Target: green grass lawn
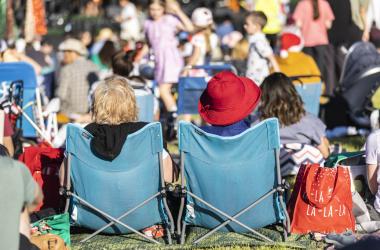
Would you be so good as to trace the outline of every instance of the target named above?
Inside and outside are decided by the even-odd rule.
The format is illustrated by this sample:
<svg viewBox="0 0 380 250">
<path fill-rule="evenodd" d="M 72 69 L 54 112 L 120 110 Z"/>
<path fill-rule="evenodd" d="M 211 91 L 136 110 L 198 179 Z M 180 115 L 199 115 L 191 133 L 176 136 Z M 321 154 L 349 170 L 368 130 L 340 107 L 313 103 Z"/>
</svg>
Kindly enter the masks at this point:
<svg viewBox="0 0 380 250">
<path fill-rule="evenodd" d="M 227 249 L 240 250 L 257 249 L 264 250 L 275 249 L 279 250 L 288 249 L 322 249 L 325 245 L 321 242 L 312 241 L 309 235 L 291 235 L 286 242 L 282 242 L 282 237 L 279 228 L 269 228 L 257 230 L 276 242 L 272 243 L 264 242 L 250 234 L 222 233 L 218 232 L 202 242 L 196 245 L 189 244 L 189 242 L 202 235 L 208 231 L 204 229 L 195 227 L 190 229 L 186 238 L 187 240 L 186 244 L 182 245 L 177 244 L 169 245 L 165 245 L 163 240 L 160 239 L 161 245 L 157 245 L 149 243 L 145 240 L 135 235 L 113 236 L 99 235 L 85 243 L 78 243 L 78 241 L 86 236 L 85 234 L 72 234 L 73 249 L 83 250 L 96 249 L 108 249 L 112 250 L 121 249 L 138 249 L 167 250 L 192 249 L 196 250 L 207 249 Z"/>
</svg>

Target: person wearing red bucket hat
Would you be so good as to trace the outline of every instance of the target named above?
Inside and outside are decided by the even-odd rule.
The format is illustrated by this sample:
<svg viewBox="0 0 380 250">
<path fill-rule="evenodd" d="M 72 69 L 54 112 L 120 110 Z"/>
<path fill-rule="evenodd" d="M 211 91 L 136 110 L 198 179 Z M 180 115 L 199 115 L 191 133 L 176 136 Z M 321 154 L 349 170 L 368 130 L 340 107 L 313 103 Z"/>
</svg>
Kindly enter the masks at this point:
<svg viewBox="0 0 380 250">
<path fill-rule="evenodd" d="M 198 110 L 202 119 L 212 126 L 204 126 L 200 128 L 206 132 L 223 136 L 231 136 L 236 135 L 244 131 L 250 127 L 250 124 L 244 120 L 255 108 L 258 104 L 261 96 L 260 88 L 251 79 L 244 77 L 240 77 L 231 72 L 224 71 L 215 75 L 208 83 L 207 87 L 201 95 L 198 105 Z"/>
</svg>

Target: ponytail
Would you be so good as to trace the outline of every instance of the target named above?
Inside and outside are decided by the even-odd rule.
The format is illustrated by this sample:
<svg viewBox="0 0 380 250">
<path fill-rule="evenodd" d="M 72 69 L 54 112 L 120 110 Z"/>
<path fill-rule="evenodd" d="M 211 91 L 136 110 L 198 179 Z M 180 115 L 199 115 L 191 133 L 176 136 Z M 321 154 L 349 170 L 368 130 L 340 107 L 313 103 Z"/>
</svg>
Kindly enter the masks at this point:
<svg viewBox="0 0 380 250">
<path fill-rule="evenodd" d="M 317 20 L 320 16 L 320 14 L 318 0 L 312 0 L 313 14 L 313 20 Z"/>
</svg>

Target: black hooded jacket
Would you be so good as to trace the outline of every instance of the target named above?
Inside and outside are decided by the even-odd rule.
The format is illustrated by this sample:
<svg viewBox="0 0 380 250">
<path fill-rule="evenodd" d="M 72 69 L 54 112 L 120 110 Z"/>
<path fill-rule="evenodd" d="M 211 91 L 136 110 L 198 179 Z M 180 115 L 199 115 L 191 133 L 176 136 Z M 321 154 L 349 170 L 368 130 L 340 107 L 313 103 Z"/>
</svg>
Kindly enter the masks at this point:
<svg viewBox="0 0 380 250">
<path fill-rule="evenodd" d="M 94 123 L 89 124 L 84 128 L 93 135 L 93 139 L 92 139 L 90 144 L 92 152 L 98 157 L 104 160 L 111 161 L 115 159 L 119 155 L 126 140 L 128 135 L 136 132 L 149 123 L 143 122 L 130 122 L 128 123 L 124 123 L 117 125 L 98 124 Z"/>
</svg>

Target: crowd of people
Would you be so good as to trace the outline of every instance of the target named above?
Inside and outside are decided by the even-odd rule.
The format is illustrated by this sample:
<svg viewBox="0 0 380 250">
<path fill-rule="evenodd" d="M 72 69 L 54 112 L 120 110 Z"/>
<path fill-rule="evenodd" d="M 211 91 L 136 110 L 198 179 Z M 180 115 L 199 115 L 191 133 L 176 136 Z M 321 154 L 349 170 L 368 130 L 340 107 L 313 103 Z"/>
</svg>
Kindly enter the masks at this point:
<svg viewBox="0 0 380 250">
<path fill-rule="evenodd" d="M 31 64 L 37 76 L 46 103 L 53 98 L 58 98 L 60 102 L 58 120 L 62 125 L 69 122 L 80 124 L 93 135 L 91 150 L 100 159 L 111 161 L 117 157 L 129 135 L 141 129 L 148 123 L 139 121 L 137 95 L 154 94 L 154 120 L 164 123 L 167 141 L 175 139 L 178 120 L 197 121 L 193 114 L 179 116 L 176 98 L 176 85 L 181 77 L 204 77 L 208 83 L 199 100 L 198 109 L 202 122 L 196 124 L 205 132 L 221 136 L 236 136 L 261 121 L 273 117 L 278 118 L 280 126 L 280 140 L 283 147 L 296 144 L 311 146 L 317 153 L 318 163 L 330 155 L 330 147 L 323 119 L 306 111 L 303 100 L 297 91 L 291 77 L 298 76 L 304 84 L 323 81 L 323 95 L 321 103 L 333 97 L 338 86 L 345 56 L 350 47 L 357 42 L 371 42 L 376 48 L 380 59 L 380 0 L 299 0 L 294 7 L 286 1 L 270 0 L 247 1 L 245 6 L 232 7 L 217 23 L 213 15 L 215 11 L 204 7 L 197 7 L 189 16 L 181 9 L 181 5 L 175 0 L 150 0 L 146 9 L 136 8 L 132 0 L 119 0 L 114 21 L 120 25 L 118 32 L 107 26 L 92 34 L 87 30 L 66 34 L 57 46 L 44 37 L 35 37 L 31 42 L 21 38 L 0 42 L 0 63 L 24 61 Z M 14 132 L 8 116 L 4 117 L 0 164 L 0 181 L 3 191 L 0 195 L 2 200 L 11 200 L 0 205 L 0 221 L 6 232 L 0 234 L 3 249 L 17 249 L 19 243 L 18 230 L 29 223 L 27 213 L 33 211 L 33 206 L 41 201 L 42 195 L 24 166 L 7 158 L 14 156 L 12 137 Z M 374 210 L 378 220 L 380 212 L 380 196 L 379 185 L 380 145 L 379 132 L 375 131 L 368 137 L 366 145 L 368 172 L 368 184 L 375 197 Z M 172 183 L 179 179 L 179 171 L 165 143 L 163 157 L 165 182 Z M 236 72 L 225 71 L 210 75 L 208 71 L 196 67 L 216 62 L 231 64 L 237 68 Z M 101 15 L 100 1 L 88 0 L 83 11 L 87 15 Z M 283 175 L 297 175 L 298 166 L 283 171 Z M 245 14 L 243 23 L 233 22 L 241 12 Z M 63 165 L 60 172 L 62 186 L 65 173 Z M 29 237 L 29 233 L 22 233 L 23 237 Z"/>
</svg>

